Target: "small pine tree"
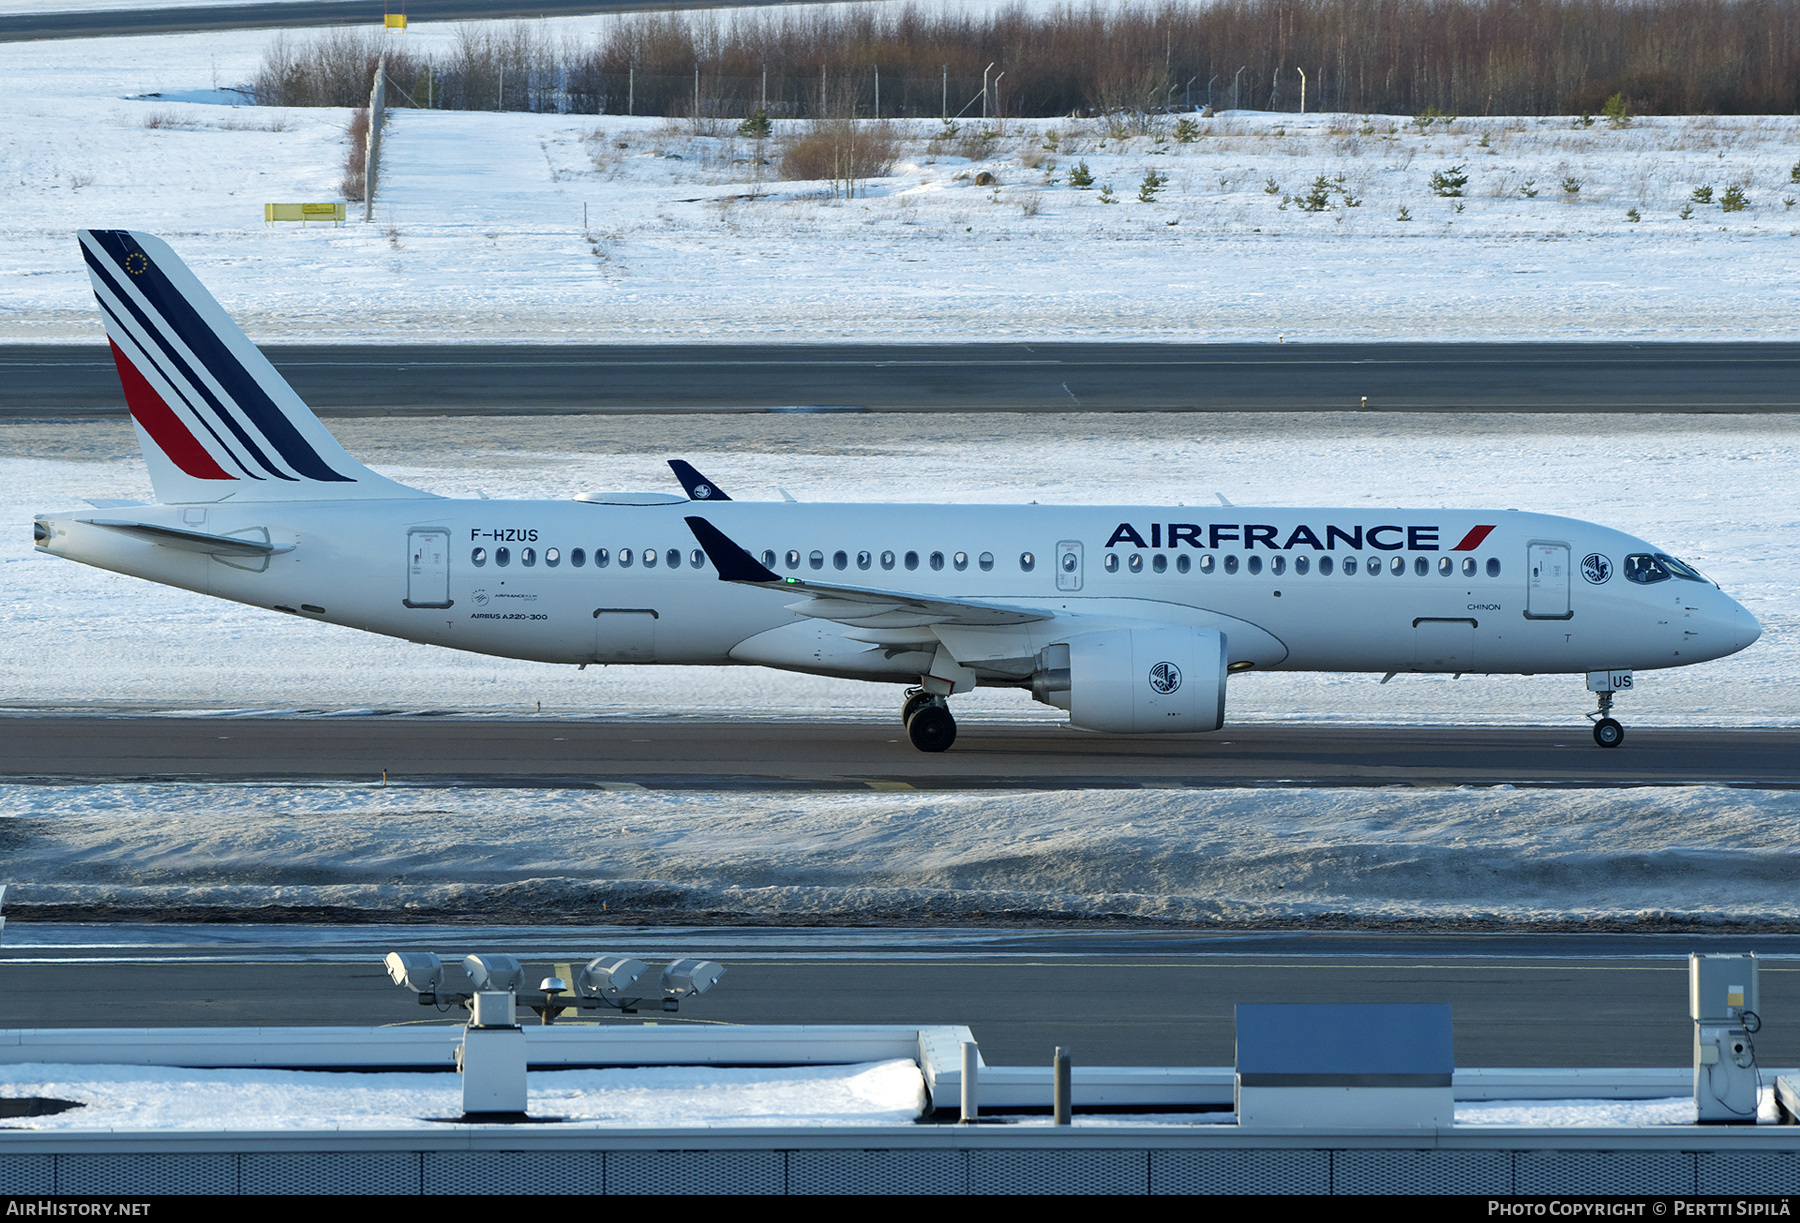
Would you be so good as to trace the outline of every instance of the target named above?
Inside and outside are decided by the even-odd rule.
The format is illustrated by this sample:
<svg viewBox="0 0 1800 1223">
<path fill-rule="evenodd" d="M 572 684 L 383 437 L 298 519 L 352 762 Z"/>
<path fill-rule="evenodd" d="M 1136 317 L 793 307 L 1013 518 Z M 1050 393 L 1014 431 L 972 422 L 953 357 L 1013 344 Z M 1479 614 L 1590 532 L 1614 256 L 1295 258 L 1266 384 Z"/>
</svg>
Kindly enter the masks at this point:
<svg viewBox="0 0 1800 1223">
<path fill-rule="evenodd" d="M 1174 133 L 1175 139 L 1181 143 L 1191 143 L 1198 139 L 1202 133 L 1199 124 L 1191 118 L 1184 117 L 1177 122 Z"/>
<path fill-rule="evenodd" d="M 1634 207 L 1629 209 L 1625 215 L 1625 219 L 1631 223 L 1636 223 L 1640 221 L 1641 217 L 1637 209 Z"/>
<path fill-rule="evenodd" d="M 1429 185 L 1433 193 L 1441 197 L 1460 197 L 1468 180 L 1464 165 L 1456 165 L 1443 170 L 1434 171 L 1431 176 Z"/>
<path fill-rule="evenodd" d="M 1138 196 L 1139 202 L 1154 203 L 1157 193 L 1167 182 L 1167 178 L 1154 170 L 1149 170 L 1145 175 L 1140 185 Z"/>
<path fill-rule="evenodd" d="M 1093 185 L 1094 177 L 1086 162 L 1082 160 L 1068 172 L 1070 185 L 1078 189 L 1087 189 Z"/>
<path fill-rule="evenodd" d="M 1396 220 L 1404 222 L 1412 219 L 1410 212 L 1404 205 L 1399 208 Z"/>
<path fill-rule="evenodd" d="M 1679 218 L 1685 220 L 1691 219 L 1693 215 L 1692 203 L 1686 203 L 1678 214 Z"/>
<path fill-rule="evenodd" d="M 1583 187 L 1582 181 L 1572 176 L 1565 176 L 1561 182 L 1562 189 L 1566 196 L 1571 197 L 1578 195 Z"/>
<path fill-rule="evenodd" d="M 1113 204 L 1117 203 L 1116 197 L 1114 197 L 1110 183 L 1100 185 L 1098 196 L 1101 202 L 1107 204 Z"/>
<path fill-rule="evenodd" d="M 1571 128 L 1576 130 L 1590 128 L 1595 121 L 1592 115 L 1584 111 L 1576 119 L 1572 120 Z"/>
<path fill-rule="evenodd" d="M 1611 127 L 1615 129 L 1628 127 L 1631 122 L 1623 92 L 1619 92 L 1608 98 L 1603 107 L 1603 114 L 1608 120 Z"/>
<path fill-rule="evenodd" d="M 1790 182 L 1800 183 L 1800 162 L 1797 162 L 1790 170 Z"/>
<path fill-rule="evenodd" d="M 1713 189 L 1711 185 L 1703 185 L 1695 189 L 1692 195 L 1692 201 L 1704 205 L 1711 204 L 1713 200 Z"/>
<path fill-rule="evenodd" d="M 1317 177 L 1306 195 L 1300 197 L 1297 201 L 1302 210 L 1315 213 L 1325 211 L 1329 205 L 1332 187 L 1325 176 L 1322 174 Z"/>
<path fill-rule="evenodd" d="M 1538 190 L 1535 186 L 1535 180 L 1525 180 L 1520 189 L 1522 195 L 1526 198 L 1534 198 L 1539 194 Z"/>
<path fill-rule="evenodd" d="M 772 127 L 771 121 L 765 109 L 760 108 L 738 125 L 737 134 L 741 137 L 760 139 L 767 138 L 771 133 Z"/>
<path fill-rule="evenodd" d="M 1727 187 L 1721 198 L 1721 207 L 1724 212 L 1737 212 L 1744 211 L 1748 205 L 1749 201 L 1742 187 L 1734 184 Z"/>
<path fill-rule="evenodd" d="M 1276 195 L 1281 193 L 1281 189 L 1279 185 L 1273 177 L 1269 177 L 1266 181 L 1263 190 L 1265 194 Z"/>
</svg>

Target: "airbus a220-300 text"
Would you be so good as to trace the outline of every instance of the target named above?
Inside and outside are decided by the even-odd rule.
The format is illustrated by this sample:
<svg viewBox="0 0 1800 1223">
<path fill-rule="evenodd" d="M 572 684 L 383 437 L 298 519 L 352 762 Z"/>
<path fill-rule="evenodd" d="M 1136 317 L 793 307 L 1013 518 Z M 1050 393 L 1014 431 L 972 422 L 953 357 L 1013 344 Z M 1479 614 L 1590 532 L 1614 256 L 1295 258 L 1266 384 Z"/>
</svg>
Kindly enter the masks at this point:
<svg viewBox="0 0 1800 1223">
<path fill-rule="evenodd" d="M 1611 704 L 1637 672 L 1700 663 L 1742 650 L 1760 635 L 1756 619 L 1708 579 L 1652 543 L 1590 522 L 1517 511 L 749 503 L 732 499 L 683 461 L 670 463 L 687 493 L 588 493 L 566 501 L 459 500 L 436 496 L 380 476 L 349 455 L 163 241 L 131 231 L 81 231 L 79 238 L 159 505 L 38 515 L 33 528 L 39 551 L 192 591 L 414 641 L 549 663 L 747 665 L 905 685 L 903 717 L 916 747 L 942 752 L 956 737 L 949 699 L 978 685 L 1016 687 L 1066 711 L 1074 728 L 1126 734 L 1211 732 L 1223 725 L 1228 675 L 1247 670 L 1575 674 L 1598 696 L 1593 736 L 1609 748 L 1624 738 Z"/>
</svg>

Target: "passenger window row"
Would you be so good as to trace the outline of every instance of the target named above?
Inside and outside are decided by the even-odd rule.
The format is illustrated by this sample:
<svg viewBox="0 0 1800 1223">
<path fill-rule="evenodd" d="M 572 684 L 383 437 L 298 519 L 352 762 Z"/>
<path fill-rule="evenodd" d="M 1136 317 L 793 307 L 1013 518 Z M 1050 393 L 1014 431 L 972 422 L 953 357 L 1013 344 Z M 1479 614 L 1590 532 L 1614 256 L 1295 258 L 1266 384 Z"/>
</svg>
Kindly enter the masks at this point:
<svg viewBox="0 0 1800 1223">
<path fill-rule="evenodd" d="M 907 550 L 903 555 L 889 549 L 877 555 L 867 549 L 852 553 L 840 549 L 829 554 L 815 549 L 803 554 L 801 550 L 791 548 L 779 554 L 774 549 L 765 549 L 759 557 L 763 565 L 772 570 L 782 566 L 791 571 L 799 570 L 803 564 L 812 570 L 823 570 L 828 562 L 835 571 L 846 571 L 854 563 L 855 569 L 867 571 L 878 563 L 882 570 L 893 570 L 898 565 L 909 571 L 917 570 L 922 562 L 921 553 Z M 941 571 L 948 566 L 958 572 L 967 570 L 971 562 L 971 555 L 964 551 L 947 554 L 941 551 L 932 551 L 922 560 L 932 571 Z M 992 552 L 982 552 L 972 560 L 980 572 L 991 572 L 997 563 Z M 1025 572 L 1033 572 L 1036 562 L 1033 552 L 1023 552 L 1019 558 L 1020 569 Z"/>
<path fill-rule="evenodd" d="M 682 549 L 594 549 L 591 555 L 594 568 L 644 566 L 680 569 L 685 561 Z M 1214 553 L 1180 554 L 1174 558 L 1173 570 L 1182 575 L 1196 569 L 1205 576 L 1215 572 L 1261 574 L 1266 564 L 1259 553 L 1242 558 L 1229 552 L 1216 561 Z M 1666 580 L 1672 572 L 1686 578 L 1692 571 L 1670 557 L 1627 557 L 1626 574 L 1631 581 L 1646 583 Z M 824 570 L 828 559 L 824 551 L 789 549 L 781 555 L 768 548 L 759 557 L 765 568 L 799 570 L 804 562 L 811 570 Z M 1349 576 L 1361 571 L 1376 576 L 1384 571 L 1383 558 L 1346 556 L 1339 562 L 1327 555 L 1316 558 L 1317 572 L 1329 576 L 1337 569 Z M 516 558 L 521 567 L 557 568 L 566 556 L 555 546 L 539 550 L 528 546 L 519 548 Z M 508 567 L 516 557 L 508 546 L 477 547 L 470 552 L 473 566 Z M 1426 576 L 1434 570 L 1441 576 L 1454 576 L 1459 568 L 1452 556 L 1414 557 L 1410 567 L 1417 576 Z M 833 569 L 844 572 L 853 562 L 858 570 L 870 570 L 878 561 L 873 552 L 836 550 L 828 558 Z M 968 569 L 971 559 L 969 553 L 933 551 L 922 559 L 932 571 L 940 571 L 948 565 L 959 573 Z M 1106 553 L 1102 565 L 1108 574 L 1124 569 L 1139 574 L 1147 567 L 1143 553 Z M 878 563 L 883 570 L 917 570 L 923 561 L 916 550 L 898 554 L 891 550 L 880 553 Z M 1149 557 L 1149 570 L 1161 574 L 1171 568 L 1168 554 L 1158 552 Z M 1277 553 L 1266 562 L 1270 574 L 1283 575 L 1288 569 L 1288 557 Z M 1386 560 L 1385 571 L 1398 577 L 1409 569 L 1405 557 L 1395 556 Z M 1292 559 L 1293 572 L 1304 576 L 1316 565 L 1313 558 L 1302 554 Z M 589 554 L 580 547 L 568 551 L 566 561 L 574 569 L 589 563 Z M 973 560 L 981 572 L 991 572 L 996 564 L 992 552 L 982 552 Z M 696 548 L 685 554 L 686 565 L 701 570 L 707 561 L 702 551 Z M 1459 565 L 1462 577 L 1475 577 L 1479 568 L 1475 557 L 1464 557 Z M 1035 570 L 1036 556 L 1028 551 L 1020 554 L 1019 567 L 1024 573 Z M 1500 576 L 1501 561 L 1490 556 L 1484 565 L 1488 578 Z"/>
<path fill-rule="evenodd" d="M 1220 568 L 1226 574 L 1236 574 L 1242 569 L 1252 575 L 1262 574 L 1266 563 L 1261 555 L 1253 553 L 1242 559 L 1236 554 L 1225 554 L 1217 561 L 1213 553 L 1200 553 L 1196 559 L 1183 552 L 1175 557 L 1173 569 L 1183 575 L 1196 567 L 1201 574 L 1212 574 Z M 1347 576 L 1362 571 L 1374 576 L 1384 572 L 1382 557 L 1369 557 L 1361 561 L 1355 556 L 1342 557 L 1340 563 L 1329 555 L 1316 558 L 1318 574 L 1330 575 L 1338 568 Z M 1434 564 L 1428 557 L 1416 556 L 1409 567 L 1417 576 L 1426 576 L 1434 570 L 1441 576 L 1454 576 L 1459 568 L 1453 557 L 1439 556 Z M 1109 552 L 1104 556 L 1103 567 L 1108 573 L 1117 573 L 1122 566 L 1131 573 L 1141 573 L 1145 567 L 1145 559 L 1142 553 L 1131 553 L 1122 560 L 1119 554 Z M 1283 575 L 1287 570 L 1289 562 L 1285 555 L 1277 554 L 1268 559 L 1267 568 L 1272 575 Z M 1395 576 L 1404 574 L 1409 566 L 1405 557 L 1395 556 L 1386 560 L 1385 571 Z M 1294 574 L 1305 575 L 1313 569 L 1315 562 L 1311 556 L 1299 555 L 1292 559 Z M 1170 567 L 1167 554 L 1157 553 L 1150 556 L 1149 567 L 1155 573 L 1165 573 Z M 1480 568 L 1475 557 L 1464 557 L 1459 567 L 1462 577 L 1475 577 Z M 1501 570 L 1500 560 L 1490 557 L 1484 566 L 1487 577 L 1499 577 Z"/>
<path fill-rule="evenodd" d="M 630 548 L 619 548 L 616 553 L 606 548 L 595 548 L 590 555 L 594 568 L 605 568 L 616 562 L 623 569 L 640 563 L 646 568 L 655 568 L 661 563 L 672 569 L 680 569 L 685 561 L 682 549 L 670 548 L 663 552 L 649 548 L 636 551 Z M 521 547 L 515 557 L 522 567 L 534 567 L 541 561 L 546 568 L 557 568 L 566 558 L 559 548 L 552 547 L 544 549 L 541 554 L 533 547 Z M 515 558 L 509 547 L 499 546 L 490 551 L 485 547 L 475 547 L 471 553 L 471 564 L 482 568 L 491 561 L 498 567 L 508 567 Z M 573 548 L 566 555 L 567 563 L 575 569 L 589 564 L 589 553 L 581 548 Z M 697 548 L 686 553 L 685 562 L 690 568 L 699 569 L 706 565 L 705 553 Z"/>
</svg>

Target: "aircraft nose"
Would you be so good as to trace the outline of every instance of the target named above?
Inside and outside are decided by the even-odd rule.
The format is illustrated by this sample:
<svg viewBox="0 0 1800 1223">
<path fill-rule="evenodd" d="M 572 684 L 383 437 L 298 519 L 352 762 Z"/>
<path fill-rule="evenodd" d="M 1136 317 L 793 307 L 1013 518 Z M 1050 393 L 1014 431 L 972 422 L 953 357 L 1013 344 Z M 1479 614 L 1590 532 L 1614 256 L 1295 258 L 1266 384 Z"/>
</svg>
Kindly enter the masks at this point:
<svg viewBox="0 0 1800 1223">
<path fill-rule="evenodd" d="M 1728 620 L 1735 635 L 1735 650 L 1742 650 L 1760 638 L 1762 631 L 1761 625 L 1749 611 L 1734 601 L 1732 614 Z"/>
</svg>

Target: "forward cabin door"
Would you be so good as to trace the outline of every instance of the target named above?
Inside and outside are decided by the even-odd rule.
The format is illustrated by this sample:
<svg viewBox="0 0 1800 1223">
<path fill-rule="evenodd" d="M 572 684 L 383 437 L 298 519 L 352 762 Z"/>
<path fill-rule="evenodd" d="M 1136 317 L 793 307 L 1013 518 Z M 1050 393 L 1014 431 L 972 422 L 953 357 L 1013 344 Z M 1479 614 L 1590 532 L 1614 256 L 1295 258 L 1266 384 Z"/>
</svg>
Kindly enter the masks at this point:
<svg viewBox="0 0 1800 1223">
<path fill-rule="evenodd" d="M 1528 584 L 1526 617 L 1536 619 L 1568 619 L 1572 614 L 1570 607 L 1570 547 L 1565 543 L 1534 541 L 1528 545 Z"/>
<path fill-rule="evenodd" d="M 410 529 L 407 538 L 407 595 L 403 604 L 410 608 L 446 608 L 453 605 L 449 595 L 449 530 L 440 528 Z"/>
</svg>

